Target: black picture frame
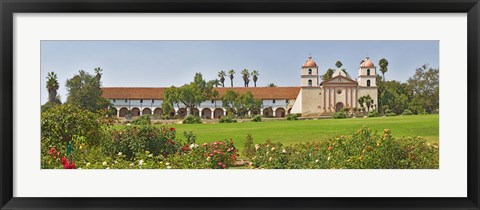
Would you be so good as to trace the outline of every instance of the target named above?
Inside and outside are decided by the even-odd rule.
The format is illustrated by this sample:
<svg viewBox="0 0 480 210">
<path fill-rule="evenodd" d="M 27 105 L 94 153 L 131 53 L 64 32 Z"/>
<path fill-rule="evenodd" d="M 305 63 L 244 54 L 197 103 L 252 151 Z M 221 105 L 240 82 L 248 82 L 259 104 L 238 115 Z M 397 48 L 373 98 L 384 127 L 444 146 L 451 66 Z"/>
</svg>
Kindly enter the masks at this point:
<svg viewBox="0 0 480 210">
<path fill-rule="evenodd" d="M 478 0 L 410 0 L 406 1 L 392 0 L 299 0 L 257 0 L 253 1 L 241 0 L 144 0 L 140 1 L 130 0 L 14 0 L 0 0 L 1 18 L 1 52 L 0 61 L 1 67 L 0 102 L 0 153 L 1 157 L 0 170 L 0 209 L 162 209 L 348 209 L 479 209 L 479 127 L 478 123 L 479 115 L 479 62 L 480 58 L 479 47 L 479 20 L 480 6 Z M 282 12 L 295 13 L 454 13 L 467 13 L 468 37 L 468 174 L 467 197 L 463 198 L 277 198 L 270 197 L 262 198 L 23 198 L 13 197 L 13 132 L 13 111 L 16 107 L 13 103 L 13 13 L 126 13 L 201 13 L 205 12 L 220 13 L 278 13 Z"/>
</svg>

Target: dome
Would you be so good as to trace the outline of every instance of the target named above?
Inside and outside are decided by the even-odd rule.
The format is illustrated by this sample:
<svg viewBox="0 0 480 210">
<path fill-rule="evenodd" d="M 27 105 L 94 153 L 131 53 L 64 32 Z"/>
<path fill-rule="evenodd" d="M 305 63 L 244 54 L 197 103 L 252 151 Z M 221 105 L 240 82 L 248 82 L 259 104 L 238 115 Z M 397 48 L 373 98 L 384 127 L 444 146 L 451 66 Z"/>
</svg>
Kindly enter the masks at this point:
<svg viewBox="0 0 480 210">
<path fill-rule="evenodd" d="M 311 56 L 310 55 L 303 65 L 303 67 L 317 67 L 317 63 L 316 65 L 315 61 L 313 61 Z"/>
<path fill-rule="evenodd" d="M 365 68 L 374 68 L 374 64 L 373 63 L 369 58 L 370 57 L 366 57 L 362 62 L 360 66 L 360 67 Z"/>
</svg>

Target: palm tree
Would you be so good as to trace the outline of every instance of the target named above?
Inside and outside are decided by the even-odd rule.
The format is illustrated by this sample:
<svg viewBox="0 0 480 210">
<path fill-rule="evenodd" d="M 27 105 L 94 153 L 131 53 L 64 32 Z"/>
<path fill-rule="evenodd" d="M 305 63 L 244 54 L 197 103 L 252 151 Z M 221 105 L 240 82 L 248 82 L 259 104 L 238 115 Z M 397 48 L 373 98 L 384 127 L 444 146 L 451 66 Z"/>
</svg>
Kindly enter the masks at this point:
<svg viewBox="0 0 480 210">
<path fill-rule="evenodd" d="M 253 70 L 253 72 L 251 74 L 253 78 L 254 83 L 254 87 L 256 87 L 256 83 L 258 79 L 258 76 L 259 74 L 257 70 Z"/>
<path fill-rule="evenodd" d="M 249 79 L 250 75 L 248 70 L 247 69 L 243 69 L 245 70 L 242 70 L 241 74 L 243 75 L 244 85 L 244 87 L 248 87 L 248 84 L 250 80 Z"/>
<path fill-rule="evenodd" d="M 384 75 L 388 70 L 388 61 L 384 58 L 382 58 L 379 62 L 380 70 L 382 73 L 383 81 L 385 81 L 385 79 Z"/>
<path fill-rule="evenodd" d="M 220 77 L 220 81 L 222 85 L 222 87 L 226 87 L 224 85 L 225 80 L 225 76 L 227 75 L 225 71 L 221 70 L 223 71 L 220 71 L 218 74 L 219 79 Z"/>
<path fill-rule="evenodd" d="M 213 85 L 214 83 L 215 87 L 219 88 L 217 87 L 222 84 L 220 82 L 218 79 L 214 79 L 213 81 Z"/>
<path fill-rule="evenodd" d="M 57 79 L 57 75 L 53 72 L 49 72 L 47 78 L 47 85 L 46 87 L 49 93 L 49 102 L 53 104 L 56 100 L 57 96 L 57 91 L 59 87 L 59 84 Z"/>
<path fill-rule="evenodd" d="M 266 86 L 269 87 L 277 87 L 274 83 L 270 83 Z"/>
<path fill-rule="evenodd" d="M 231 87 L 233 87 L 233 81 L 235 72 L 232 68 L 228 73 L 231 81 Z"/>
<path fill-rule="evenodd" d="M 341 66 L 343 66 L 342 62 L 341 61 L 337 61 L 335 65 L 337 68 L 341 68 Z"/>
<path fill-rule="evenodd" d="M 102 74 L 101 72 L 104 70 L 99 67 L 96 68 L 94 70 L 96 74 L 96 77 L 97 81 L 100 81 Z"/>
</svg>

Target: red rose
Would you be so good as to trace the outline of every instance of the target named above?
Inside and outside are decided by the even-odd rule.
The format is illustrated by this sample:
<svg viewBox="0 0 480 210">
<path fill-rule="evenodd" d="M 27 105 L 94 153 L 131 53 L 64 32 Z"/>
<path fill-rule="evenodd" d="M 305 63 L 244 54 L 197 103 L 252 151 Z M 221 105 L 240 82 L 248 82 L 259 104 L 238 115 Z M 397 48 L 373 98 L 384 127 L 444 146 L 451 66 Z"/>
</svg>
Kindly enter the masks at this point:
<svg viewBox="0 0 480 210">
<path fill-rule="evenodd" d="M 175 131 L 175 128 L 171 127 L 170 130 L 171 131 Z"/>
<path fill-rule="evenodd" d="M 328 148 L 328 151 L 331 151 L 332 149 L 332 147 L 330 145 Z"/>
</svg>

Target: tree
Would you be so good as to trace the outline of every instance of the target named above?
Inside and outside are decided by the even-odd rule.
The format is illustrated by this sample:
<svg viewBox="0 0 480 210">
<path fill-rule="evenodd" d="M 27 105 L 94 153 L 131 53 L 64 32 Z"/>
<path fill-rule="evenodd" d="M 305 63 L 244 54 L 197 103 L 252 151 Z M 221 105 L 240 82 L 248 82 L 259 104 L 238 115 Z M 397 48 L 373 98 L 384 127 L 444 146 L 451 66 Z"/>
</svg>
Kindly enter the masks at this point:
<svg viewBox="0 0 480 210">
<path fill-rule="evenodd" d="M 254 87 L 256 87 L 256 83 L 258 79 L 259 72 L 257 70 L 253 70 L 253 72 L 251 74 L 253 78 L 254 83 Z"/>
<path fill-rule="evenodd" d="M 326 72 L 322 77 L 322 80 L 325 81 L 331 79 L 333 75 L 334 71 L 334 69 L 329 68 Z"/>
<path fill-rule="evenodd" d="M 88 110 L 93 111 L 98 111 L 104 109 L 106 109 L 112 105 L 109 100 L 102 97 L 101 81 L 96 77 L 82 70 L 80 70 L 78 75 L 76 75 L 72 78 L 67 80 L 66 85 L 67 91 L 69 92 L 68 97 L 66 103 L 76 105 Z"/>
<path fill-rule="evenodd" d="M 238 92 L 232 90 L 228 90 L 224 95 L 222 98 L 223 107 L 228 110 L 232 111 L 236 116 L 244 117 L 249 111 L 260 108 L 262 103 L 261 100 L 255 99 L 254 98 L 252 93 L 251 92 L 247 92 L 243 94 L 239 94 Z"/>
<path fill-rule="evenodd" d="M 380 70 L 382 73 L 383 81 L 385 81 L 385 77 L 384 75 L 388 70 L 388 61 L 384 58 L 382 58 L 379 62 Z"/>
<path fill-rule="evenodd" d="M 54 72 L 49 72 L 47 78 L 47 82 L 46 87 L 49 93 L 49 103 L 54 104 L 57 102 L 57 90 L 59 89 L 59 85 L 58 81 L 57 76 Z"/>
<path fill-rule="evenodd" d="M 416 69 L 415 75 L 407 80 L 409 90 L 411 94 L 411 101 L 409 107 L 413 111 L 417 113 L 425 112 L 432 113 L 437 112 L 439 108 L 439 69 L 431 68 L 427 65 L 423 65 L 422 67 Z"/>
<path fill-rule="evenodd" d="M 270 83 L 266 85 L 268 86 L 266 87 L 277 87 L 274 83 Z"/>
<path fill-rule="evenodd" d="M 235 72 L 232 68 L 228 73 L 231 81 L 231 87 L 233 87 L 233 81 Z"/>
<path fill-rule="evenodd" d="M 212 80 L 212 81 L 216 88 L 217 86 L 217 89 L 219 85 L 221 85 L 220 81 L 221 80 L 216 79 Z"/>
<path fill-rule="evenodd" d="M 173 106 L 173 102 L 178 104 L 181 103 L 189 110 L 189 115 L 193 115 L 193 110 L 197 107 L 203 102 L 214 97 L 215 93 L 217 91 L 213 89 L 214 81 L 205 82 L 201 73 L 196 73 L 193 82 L 189 83 L 177 88 L 175 87 L 168 88 L 164 93 L 166 102 L 170 104 L 165 107 L 170 108 L 167 106 Z"/>
<path fill-rule="evenodd" d="M 249 81 L 250 81 L 249 77 L 250 79 L 250 74 L 248 70 L 247 69 L 243 69 L 245 70 L 242 70 L 241 74 L 243 75 L 242 77 L 244 81 L 244 87 L 248 87 Z"/>
<path fill-rule="evenodd" d="M 224 83 L 225 81 L 226 72 L 222 70 L 222 72 L 221 70 L 218 74 L 219 79 L 220 77 L 220 81 L 222 85 L 222 87 L 225 87 Z"/>
<path fill-rule="evenodd" d="M 341 68 L 343 65 L 341 61 L 337 61 L 335 65 L 337 68 Z"/>
<path fill-rule="evenodd" d="M 372 105 L 374 101 L 371 97 L 370 95 L 365 95 L 367 96 L 363 96 L 358 99 L 358 101 L 361 107 L 363 108 L 363 104 L 365 104 L 367 108 L 367 113 L 369 112 L 370 108 Z"/>
<path fill-rule="evenodd" d="M 95 76 L 99 82 L 101 79 L 102 73 L 100 73 L 104 70 L 99 67 L 98 67 L 94 69 L 96 76 Z"/>
</svg>

